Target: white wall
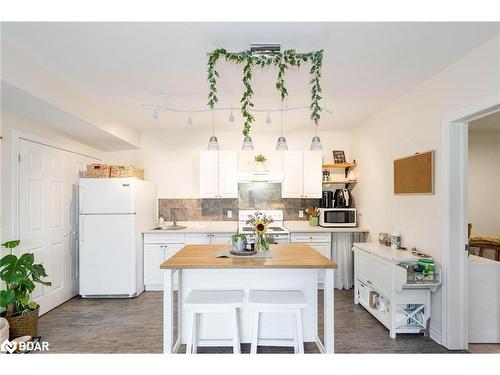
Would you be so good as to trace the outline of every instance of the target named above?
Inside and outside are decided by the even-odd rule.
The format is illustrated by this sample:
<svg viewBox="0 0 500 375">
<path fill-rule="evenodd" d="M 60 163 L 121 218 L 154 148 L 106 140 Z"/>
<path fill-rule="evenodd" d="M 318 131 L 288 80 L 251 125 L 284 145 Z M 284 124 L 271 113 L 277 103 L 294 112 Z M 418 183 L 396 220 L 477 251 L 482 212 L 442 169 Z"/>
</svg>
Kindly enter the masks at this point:
<svg viewBox="0 0 500 375">
<path fill-rule="evenodd" d="M 146 131 L 142 134 L 141 150 L 113 152 L 106 152 L 105 161 L 112 163 L 133 163 L 145 168 L 146 178 L 155 182 L 157 186 L 158 198 L 193 198 L 199 196 L 199 152 L 206 149 L 211 132 L 205 131 L 188 130 L 184 132 Z M 239 151 L 239 171 L 251 171 L 254 167 L 253 157 L 259 153 L 264 154 L 268 159 L 268 169 L 275 171 L 282 171 L 282 153 L 274 150 L 279 133 L 260 129 L 252 131 L 252 137 L 255 149 L 253 152 Z M 332 149 L 344 149 L 349 159 L 349 136 L 347 132 L 319 131 L 322 142 L 325 162 L 333 162 Z M 222 149 L 240 151 L 243 138 L 240 129 L 237 125 L 230 125 L 234 128 L 229 131 L 217 131 L 216 134 Z M 313 134 L 313 128 L 311 124 L 310 129 L 297 132 L 286 133 L 287 142 L 290 150 L 295 149 L 308 150 Z"/>
<path fill-rule="evenodd" d="M 1 114 L 1 127 L 0 127 L 2 139 L 1 157 L 1 178 L 0 182 L 1 190 L 1 212 L 0 221 L 2 242 L 13 239 L 12 206 L 12 168 L 13 160 L 12 149 L 13 131 L 17 130 L 36 137 L 47 141 L 46 144 L 58 147 L 78 153 L 98 158 L 102 158 L 102 151 L 97 150 L 70 139 L 64 134 L 46 126 L 32 122 L 10 112 L 2 111 Z"/>
<path fill-rule="evenodd" d="M 411 248 L 415 246 L 441 261 L 441 193 L 440 189 L 441 151 L 440 131 L 442 118 L 467 108 L 500 97 L 500 36 L 497 36 L 405 95 L 351 131 L 351 154 L 358 162 L 358 183 L 354 190 L 357 206 L 360 213 L 360 225 L 370 230 L 370 238 L 376 240 L 378 233 L 390 231 L 395 228 L 401 231 L 404 246 Z M 434 174 L 435 194 L 431 195 L 395 196 L 393 192 L 393 160 L 400 157 L 427 150 L 435 150 L 435 170 Z M 440 292 L 433 295 L 433 310 L 431 326 L 435 330 L 441 333 L 441 301 Z"/>
<path fill-rule="evenodd" d="M 491 236 L 500 236 L 500 130 L 474 130 L 474 122 L 469 125 L 469 189 L 468 193 L 469 221 L 472 225 L 472 235 Z"/>
</svg>

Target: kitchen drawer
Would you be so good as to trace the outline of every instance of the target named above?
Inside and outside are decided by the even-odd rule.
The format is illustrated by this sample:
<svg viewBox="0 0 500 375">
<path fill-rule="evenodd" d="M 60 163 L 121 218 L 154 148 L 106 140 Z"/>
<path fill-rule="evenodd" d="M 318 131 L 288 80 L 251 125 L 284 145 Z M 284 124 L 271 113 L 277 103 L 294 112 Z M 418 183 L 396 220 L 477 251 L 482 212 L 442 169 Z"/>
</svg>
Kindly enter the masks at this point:
<svg viewBox="0 0 500 375">
<path fill-rule="evenodd" d="M 380 293 L 387 297 L 391 296 L 392 267 L 392 263 L 388 262 L 377 257 L 371 257 L 371 275 L 369 281 Z"/>
<path fill-rule="evenodd" d="M 144 234 L 144 243 L 179 243 L 183 244 L 185 241 L 185 234 L 183 233 L 148 233 Z"/>
<path fill-rule="evenodd" d="M 185 243 L 188 244 L 210 244 L 210 233 L 190 233 L 185 235 Z"/>
<path fill-rule="evenodd" d="M 231 241 L 231 239 L 232 233 L 214 233 L 216 234 L 212 234 L 211 240 L 211 244 L 225 244 L 229 245 Z"/>
<path fill-rule="evenodd" d="M 325 243 L 326 242 L 331 243 L 331 233 L 327 232 L 329 233 L 291 233 L 291 243 L 302 243 L 321 242 Z"/>
<path fill-rule="evenodd" d="M 354 256 L 354 264 L 355 278 L 366 283 L 369 281 L 371 274 L 371 255 L 361 250 L 355 248 L 354 251 L 355 255 Z"/>
</svg>

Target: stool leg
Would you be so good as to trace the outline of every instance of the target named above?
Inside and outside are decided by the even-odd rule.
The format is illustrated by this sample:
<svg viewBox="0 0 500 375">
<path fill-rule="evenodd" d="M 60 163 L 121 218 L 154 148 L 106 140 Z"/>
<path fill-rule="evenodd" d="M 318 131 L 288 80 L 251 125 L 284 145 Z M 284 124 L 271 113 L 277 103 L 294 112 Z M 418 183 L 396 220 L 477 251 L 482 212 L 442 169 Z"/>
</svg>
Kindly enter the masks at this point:
<svg viewBox="0 0 500 375">
<path fill-rule="evenodd" d="M 301 310 L 297 309 L 295 313 L 296 327 L 297 332 L 298 348 L 298 353 L 300 354 L 304 354 L 304 350 L 303 333 L 302 323 Z"/>
<path fill-rule="evenodd" d="M 189 329 L 187 341 L 186 346 L 186 354 L 192 354 L 193 335 L 193 331 L 195 328 L 195 319 L 196 313 L 195 315 L 194 311 L 190 310 L 189 315 Z M 178 334 L 181 335 L 180 331 Z"/>
<path fill-rule="evenodd" d="M 252 331 L 251 350 L 251 354 L 256 354 L 257 352 L 258 341 L 259 331 L 260 311 L 258 309 L 254 309 L 253 315 L 254 313 L 253 326 Z"/>
<path fill-rule="evenodd" d="M 234 308 L 232 312 L 233 330 L 233 354 L 240 354 L 240 337 L 238 319 L 238 308 Z"/>
<path fill-rule="evenodd" d="M 299 350 L 299 346 L 298 333 L 296 320 L 295 311 L 292 315 L 292 322 L 294 346 L 294 354 L 298 354 Z"/>
<path fill-rule="evenodd" d="M 192 349 L 192 353 L 195 354 L 197 353 L 197 348 L 199 332 L 200 313 L 195 313 L 193 319 L 193 327 Z"/>
</svg>

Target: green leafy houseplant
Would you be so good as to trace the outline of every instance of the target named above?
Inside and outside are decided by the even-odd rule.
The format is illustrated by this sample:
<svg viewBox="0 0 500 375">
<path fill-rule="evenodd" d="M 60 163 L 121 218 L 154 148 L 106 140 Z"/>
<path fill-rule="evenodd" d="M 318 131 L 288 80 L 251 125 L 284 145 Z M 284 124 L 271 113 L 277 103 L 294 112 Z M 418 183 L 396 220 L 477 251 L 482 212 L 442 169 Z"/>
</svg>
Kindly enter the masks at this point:
<svg viewBox="0 0 500 375">
<path fill-rule="evenodd" d="M 0 307 L 6 308 L 6 314 L 9 315 L 15 314 L 22 315 L 36 309 L 38 304 L 31 299 L 31 295 L 35 288 L 35 283 L 39 283 L 48 286 L 52 284 L 41 279 L 47 276 L 45 269 L 41 264 L 35 264 L 34 254 L 30 253 L 23 254 L 19 257 L 11 253 L 0 259 L 0 279 L 6 283 L 5 290 L 0 290 Z M 4 242 L 2 246 L 11 250 L 20 245 L 20 240 Z"/>
</svg>

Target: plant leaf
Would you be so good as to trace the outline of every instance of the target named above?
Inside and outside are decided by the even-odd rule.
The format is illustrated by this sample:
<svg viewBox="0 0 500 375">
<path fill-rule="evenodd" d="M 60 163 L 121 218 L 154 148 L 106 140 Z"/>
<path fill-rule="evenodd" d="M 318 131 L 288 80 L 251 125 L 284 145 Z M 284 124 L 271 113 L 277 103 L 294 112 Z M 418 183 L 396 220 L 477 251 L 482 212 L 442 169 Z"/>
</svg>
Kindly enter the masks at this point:
<svg viewBox="0 0 500 375">
<path fill-rule="evenodd" d="M 4 290 L 0 291 L 0 307 L 5 307 L 14 301 L 15 297 L 15 291 L 11 289 L 6 289 L 8 290 Z"/>
</svg>

